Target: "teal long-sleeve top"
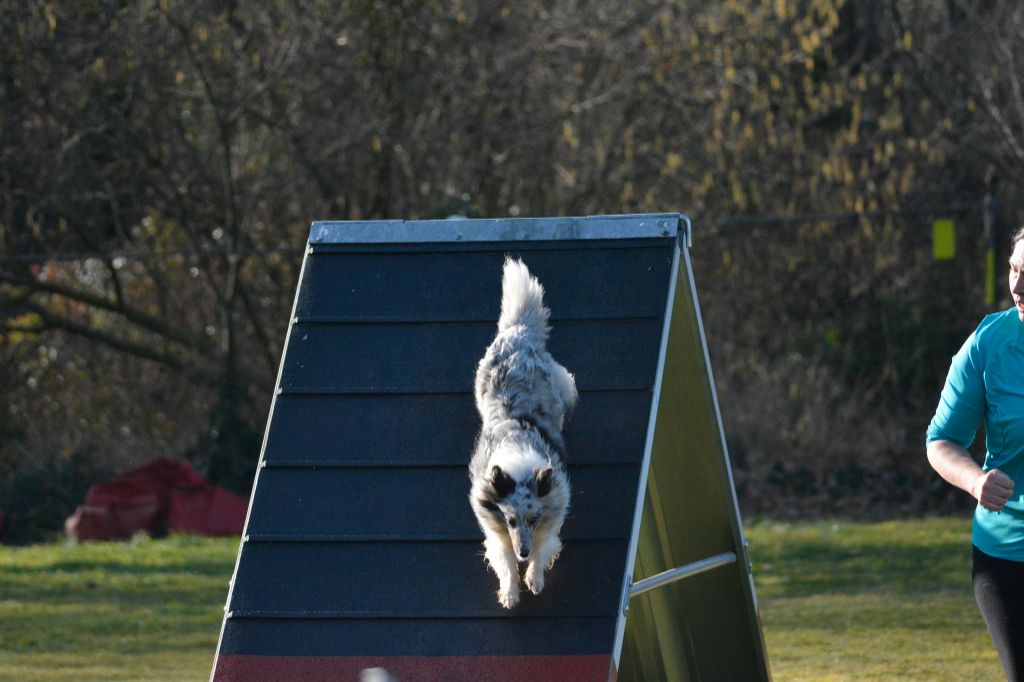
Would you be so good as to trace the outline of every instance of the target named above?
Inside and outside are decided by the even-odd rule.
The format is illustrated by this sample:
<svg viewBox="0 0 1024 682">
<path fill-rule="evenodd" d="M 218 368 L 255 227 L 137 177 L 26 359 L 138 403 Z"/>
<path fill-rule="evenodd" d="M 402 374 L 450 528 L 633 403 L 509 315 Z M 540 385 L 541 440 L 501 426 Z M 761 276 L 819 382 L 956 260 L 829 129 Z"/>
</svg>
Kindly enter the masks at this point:
<svg viewBox="0 0 1024 682">
<path fill-rule="evenodd" d="M 980 423 L 985 420 L 986 453 L 982 467 L 985 471 L 998 468 L 1014 480 L 1014 491 L 1001 512 L 991 512 L 978 505 L 975 511 L 972 529 L 972 542 L 984 553 L 1002 559 L 1024 562 L 1024 324 L 1020 321 L 1016 308 L 986 316 L 953 358 L 936 412 L 927 430 L 927 441 L 947 440 L 968 448 L 973 441 Z"/>
</svg>

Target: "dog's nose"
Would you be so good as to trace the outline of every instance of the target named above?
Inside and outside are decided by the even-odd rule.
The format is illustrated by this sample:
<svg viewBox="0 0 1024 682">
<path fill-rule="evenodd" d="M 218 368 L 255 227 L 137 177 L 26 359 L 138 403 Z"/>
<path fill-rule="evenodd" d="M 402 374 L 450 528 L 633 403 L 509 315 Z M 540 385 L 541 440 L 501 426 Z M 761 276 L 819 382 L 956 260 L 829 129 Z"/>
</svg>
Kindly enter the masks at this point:
<svg viewBox="0 0 1024 682">
<path fill-rule="evenodd" d="M 529 549 L 523 548 L 519 550 L 519 557 L 522 559 L 527 559 L 529 556 Z"/>
</svg>

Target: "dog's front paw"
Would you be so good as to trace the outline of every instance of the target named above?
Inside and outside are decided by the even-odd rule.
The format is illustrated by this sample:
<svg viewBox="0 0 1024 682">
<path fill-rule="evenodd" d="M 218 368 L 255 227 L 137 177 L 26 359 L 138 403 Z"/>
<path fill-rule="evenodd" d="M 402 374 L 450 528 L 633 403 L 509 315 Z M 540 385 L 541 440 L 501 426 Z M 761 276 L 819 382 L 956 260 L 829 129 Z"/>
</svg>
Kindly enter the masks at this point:
<svg viewBox="0 0 1024 682">
<path fill-rule="evenodd" d="M 544 574 L 544 570 L 536 564 L 530 564 L 524 576 L 525 583 L 532 593 L 536 595 L 540 594 L 544 588 L 545 583 Z"/>
<path fill-rule="evenodd" d="M 513 608 L 520 602 L 520 597 L 518 585 L 517 584 L 514 588 L 506 590 L 500 588 L 497 593 L 498 600 L 502 607 L 509 609 Z"/>
</svg>

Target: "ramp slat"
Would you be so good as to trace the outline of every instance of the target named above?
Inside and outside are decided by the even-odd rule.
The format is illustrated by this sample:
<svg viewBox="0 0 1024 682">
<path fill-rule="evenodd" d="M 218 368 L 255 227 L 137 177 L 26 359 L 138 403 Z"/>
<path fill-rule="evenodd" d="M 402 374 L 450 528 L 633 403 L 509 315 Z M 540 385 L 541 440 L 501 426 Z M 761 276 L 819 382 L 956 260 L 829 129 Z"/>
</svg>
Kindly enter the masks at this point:
<svg viewBox="0 0 1024 682">
<path fill-rule="evenodd" d="M 432 324 L 342 325 L 300 324 L 293 325 L 290 345 L 284 364 L 281 384 L 285 389 L 300 390 L 308 385 L 342 390 L 346 387 L 370 387 L 382 390 L 397 389 L 407 392 L 418 390 L 471 391 L 475 367 L 495 332 L 494 323 Z M 549 345 L 550 352 L 574 372 L 579 389 L 635 389 L 650 386 L 654 376 L 661 319 L 643 319 L 635 321 L 564 321 L 552 330 Z"/>
<path fill-rule="evenodd" d="M 280 469 L 264 471 L 261 480 L 268 492 L 257 499 L 253 505 L 247 531 L 251 537 L 269 534 L 282 539 L 290 534 L 328 537 L 334 535 L 350 538 L 389 536 L 395 539 L 441 538 L 476 541 L 481 537 L 473 514 L 467 514 L 469 482 L 465 466 L 437 468 Z M 628 535 L 639 469 L 638 465 L 604 465 L 569 470 L 573 491 L 572 508 L 563 530 L 563 539 L 615 539 Z"/>
<path fill-rule="evenodd" d="M 546 591 L 537 597 L 525 592 L 522 603 L 512 612 L 502 609 L 495 598 L 497 581 L 484 563 L 480 542 L 330 543 L 244 543 L 229 610 L 233 612 L 279 612 L 283 614 L 327 614 L 331 616 L 446 617 L 597 617 L 613 615 L 616 611 L 627 550 L 625 540 L 608 541 L 567 541 L 561 557 L 548 575 Z"/>
<path fill-rule="evenodd" d="M 282 395 L 278 397 L 272 417 L 264 460 L 269 465 L 313 463 L 338 466 L 374 463 L 380 466 L 402 466 L 465 465 L 480 425 L 470 417 L 476 413 L 472 396 L 467 392 L 459 394 Z M 643 455 L 644 433 L 651 396 L 648 389 L 630 391 L 586 392 L 581 394 L 578 408 L 568 422 L 565 435 L 569 444 L 569 464 L 638 463 Z M 430 447 L 424 447 L 420 426 L 427 423 L 431 424 Z"/>
<path fill-rule="evenodd" d="M 518 620 L 507 618 L 444 619 L 404 619 L 397 621 L 378 619 L 250 619 L 232 618 L 221 648 L 223 654 L 250 654 L 308 656 L 341 656 L 364 655 L 391 656 L 410 655 L 464 656 L 487 650 L 493 655 L 553 655 L 569 650 L 582 654 L 606 653 L 611 645 L 609 630 L 615 626 L 612 617 L 593 618 L 530 618 L 526 627 Z"/>
<path fill-rule="evenodd" d="M 299 318 L 341 316 L 379 320 L 406 320 L 488 321 L 493 327 L 500 311 L 500 273 L 506 253 L 519 255 L 512 249 L 485 252 L 409 253 L 344 253 L 320 254 L 310 259 L 296 313 Z M 665 248 L 649 248 L 629 250 L 630 258 L 623 258 L 623 249 L 527 252 L 531 270 L 545 285 L 550 293 L 547 302 L 554 320 L 644 316 L 661 317 L 665 298 L 664 284 L 672 260 L 665 257 Z"/>
<path fill-rule="evenodd" d="M 603 655 L 496 656 L 477 656 L 317 657 L 226 656 L 218 660 L 215 675 L 216 679 L 227 682 L 251 682 L 255 680 L 279 680 L 283 682 L 294 680 L 359 680 L 361 671 L 368 668 L 384 668 L 397 679 L 419 682 L 460 682 L 464 681 L 517 682 L 528 680 L 559 682 L 589 682 L 608 678 L 611 656 Z"/>
</svg>

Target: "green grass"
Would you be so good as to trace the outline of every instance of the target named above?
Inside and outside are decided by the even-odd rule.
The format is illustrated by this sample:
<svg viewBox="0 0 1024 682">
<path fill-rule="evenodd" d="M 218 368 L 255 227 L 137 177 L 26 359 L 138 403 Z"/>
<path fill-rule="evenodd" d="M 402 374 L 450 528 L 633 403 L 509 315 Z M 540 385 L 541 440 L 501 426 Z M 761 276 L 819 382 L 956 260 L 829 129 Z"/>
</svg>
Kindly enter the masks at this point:
<svg viewBox="0 0 1024 682">
<path fill-rule="evenodd" d="M 838 521 L 795 525 L 767 522 L 752 524 L 747 531 L 761 616 L 774 680 L 1002 680 L 1002 670 L 973 599 L 970 577 L 970 521 L 942 519 L 864 524 Z"/>
<path fill-rule="evenodd" d="M 781 682 L 800 680 L 1002 680 L 1001 669 L 973 600 L 969 578 L 969 522 L 961 520 L 933 520 L 874 523 L 825 522 L 804 524 L 754 523 L 747 530 L 760 608 L 774 680 Z M 124 543 L 51 544 L 20 548 L 0 548 L 0 680 L 205 680 L 214 656 L 227 588 L 238 544 L 237 539 L 172 538 L 159 541 L 140 539 Z"/>
<path fill-rule="evenodd" d="M 0 548 L 0 680 L 205 680 L 209 676 L 239 539 L 211 539 L 183 536 L 157 541 L 141 538 L 122 543 L 47 544 L 21 548 Z"/>
</svg>

